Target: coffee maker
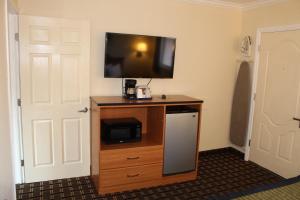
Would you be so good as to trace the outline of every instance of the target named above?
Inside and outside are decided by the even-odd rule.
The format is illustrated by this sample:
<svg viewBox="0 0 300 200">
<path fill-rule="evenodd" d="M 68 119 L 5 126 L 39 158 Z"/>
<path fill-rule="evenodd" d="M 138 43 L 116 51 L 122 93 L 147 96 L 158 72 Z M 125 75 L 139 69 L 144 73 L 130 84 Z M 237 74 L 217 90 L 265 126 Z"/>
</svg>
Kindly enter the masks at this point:
<svg viewBox="0 0 300 200">
<path fill-rule="evenodd" d="M 136 84 L 138 82 L 134 79 L 126 79 L 125 82 L 125 98 L 130 99 L 136 99 Z"/>
</svg>

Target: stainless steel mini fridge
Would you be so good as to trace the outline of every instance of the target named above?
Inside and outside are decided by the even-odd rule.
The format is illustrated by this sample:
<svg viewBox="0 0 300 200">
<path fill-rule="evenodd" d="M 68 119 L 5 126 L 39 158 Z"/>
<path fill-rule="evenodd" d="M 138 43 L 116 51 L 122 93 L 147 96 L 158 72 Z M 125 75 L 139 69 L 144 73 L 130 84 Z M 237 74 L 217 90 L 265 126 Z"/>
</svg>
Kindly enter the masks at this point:
<svg viewBox="0 0 300 200">
<path fill-rule="evenodd" d="M 176 109 L 175 107 L 169 106 L 173 109 L 167 109 L 166 116 L 166 126 L 165 139 L 164 160 L 163 175 L 169 175 L 187 172 L 195 170 L 196 162 L 195 162 L 197 154 L 196 151 L 197 140 L 198 118 L 198 114 L 197 110 L 192 109 L 180 108 Z"/>
</svg>

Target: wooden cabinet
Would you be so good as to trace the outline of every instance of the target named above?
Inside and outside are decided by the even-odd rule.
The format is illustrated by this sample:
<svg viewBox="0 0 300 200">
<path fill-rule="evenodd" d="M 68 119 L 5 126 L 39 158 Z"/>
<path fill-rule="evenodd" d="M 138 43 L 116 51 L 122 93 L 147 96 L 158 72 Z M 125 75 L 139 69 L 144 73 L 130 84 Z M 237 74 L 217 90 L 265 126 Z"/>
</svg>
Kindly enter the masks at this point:
<svg viewBox="0 0 300 200">
<path fill-rule="evenodd" d="M 197 179 L 197 155 L 195 160 L 196 166 L 195 171 L 169 176 L 163 176 L 164 135 L 165 129 L 166 107 L 173 106 L 185 105 L 197 109 L 199 116 L 198 134 L 197 139 L 199 140 L 201 108 L 202 102 L 201 100 L 179 95 L 169 96 L 165 99 L 154 96 L 152 100 L 141 101 L 127 100 L 120 97 L 91 97 L 91 175 L 99 194 L 104 194 L 160 185 Z M 104 119 L 130 118 L 131 117 L 138 119 L 142 124 L 142 139 L 140 142 L 119 144 L 107 144 L 100 140 L 101 120 Z"/>
<path fill-rule="evenodd" d="M 100 161 L 101 169 L 112 169 L 117 168 L 128 167 L 147 164 L 160 163 L 162 164 L 163 160 L 163 150 L 162 146 L 147 146 L 145 147 L 140 147 L 124 149 L 117 149 L 104 151 L 100 151 Z"/>
<path fill-rule="evenodd" d="M 116 186 L 120 185 L 124 185 L 132 183 L 146 182 L 146 181 L 159 179 L 161 177 L 162 167 L 162 163 L 158 163 L 156 164 L 145 164 L 132 167 L 119 168 L 106 170 L 101 170 L 100 173 L 100 184 L 102 184 L 102 188 L 107 188 Z"/>
</svg>

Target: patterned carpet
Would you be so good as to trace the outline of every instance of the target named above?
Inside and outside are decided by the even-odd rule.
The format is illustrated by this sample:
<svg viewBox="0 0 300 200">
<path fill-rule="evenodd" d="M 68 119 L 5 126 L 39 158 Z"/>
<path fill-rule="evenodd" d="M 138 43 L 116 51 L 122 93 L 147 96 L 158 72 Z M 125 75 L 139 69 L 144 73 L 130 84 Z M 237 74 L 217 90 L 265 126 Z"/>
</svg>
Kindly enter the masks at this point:
<svg viewBox="0 0 300 200">
<path fill-rule="evenodd" d="M 235 199 L 238 200 L 270 200 L 268 199 L 277 200 L 299 200 L 300 198 L 300 182 L 286 186 L 261 192 L 250 195 L 244 196 Z"/>
<path fill-rule="evenodd" d="M 186 199 L 214 199 L 220 196 L 253 188 L 282 181 L 284 179 L 277 175 L 251 162 L 247 162 L 243 161 L 243 154 L 231 148 L 226 148 L 224 149 L 216 150 L 200 153 L 200 159 L 199 172 L 197 180 L 183 183 L 144 189 L 102 196 L 98 196 L 89 177 L 84 177 L 58 180 L 34 183 L 17 185 L 17 199 L 88 199 L 111 200 L 140 199 L 179 199 L 177 200 Z"/>
</svg>

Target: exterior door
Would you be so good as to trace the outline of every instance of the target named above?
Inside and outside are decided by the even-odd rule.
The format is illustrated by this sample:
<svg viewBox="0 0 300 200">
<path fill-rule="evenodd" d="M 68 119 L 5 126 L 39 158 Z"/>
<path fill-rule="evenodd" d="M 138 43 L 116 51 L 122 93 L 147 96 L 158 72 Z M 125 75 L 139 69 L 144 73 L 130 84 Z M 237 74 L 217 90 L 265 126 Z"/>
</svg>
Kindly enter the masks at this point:
<svg viewBox="0 0 300 200">
<path fill-rule="evenodd" d="M 271 33 L 263 33 L 261 42 L 257 89 L 255 107 L 254 120 L 250 153 L 250 160 L 251 160 L 268 169 L 286 178 L 294 177 L 300 175 L 300 134 L 299 121 L 292 120 L 295 118 L 300 118 L 300 98 L 299 100 L 300 89 L 300 30 L 298 31 L 291 31 Z"/>
<path fill-rule="evenodd" d="M 90 161 L 90 153 L 89 114 L 85 108 L 89 108 L 89 53 L 90 48 L 89 25 L 86 21 L 74 21 L 62 19 L 25 16 L 20 16 L 20 53 L 21 87 L 22 117 L 24 154 L 25 182 L 31 182 L 82 176 L 89 175 Z"/>
</svg>

